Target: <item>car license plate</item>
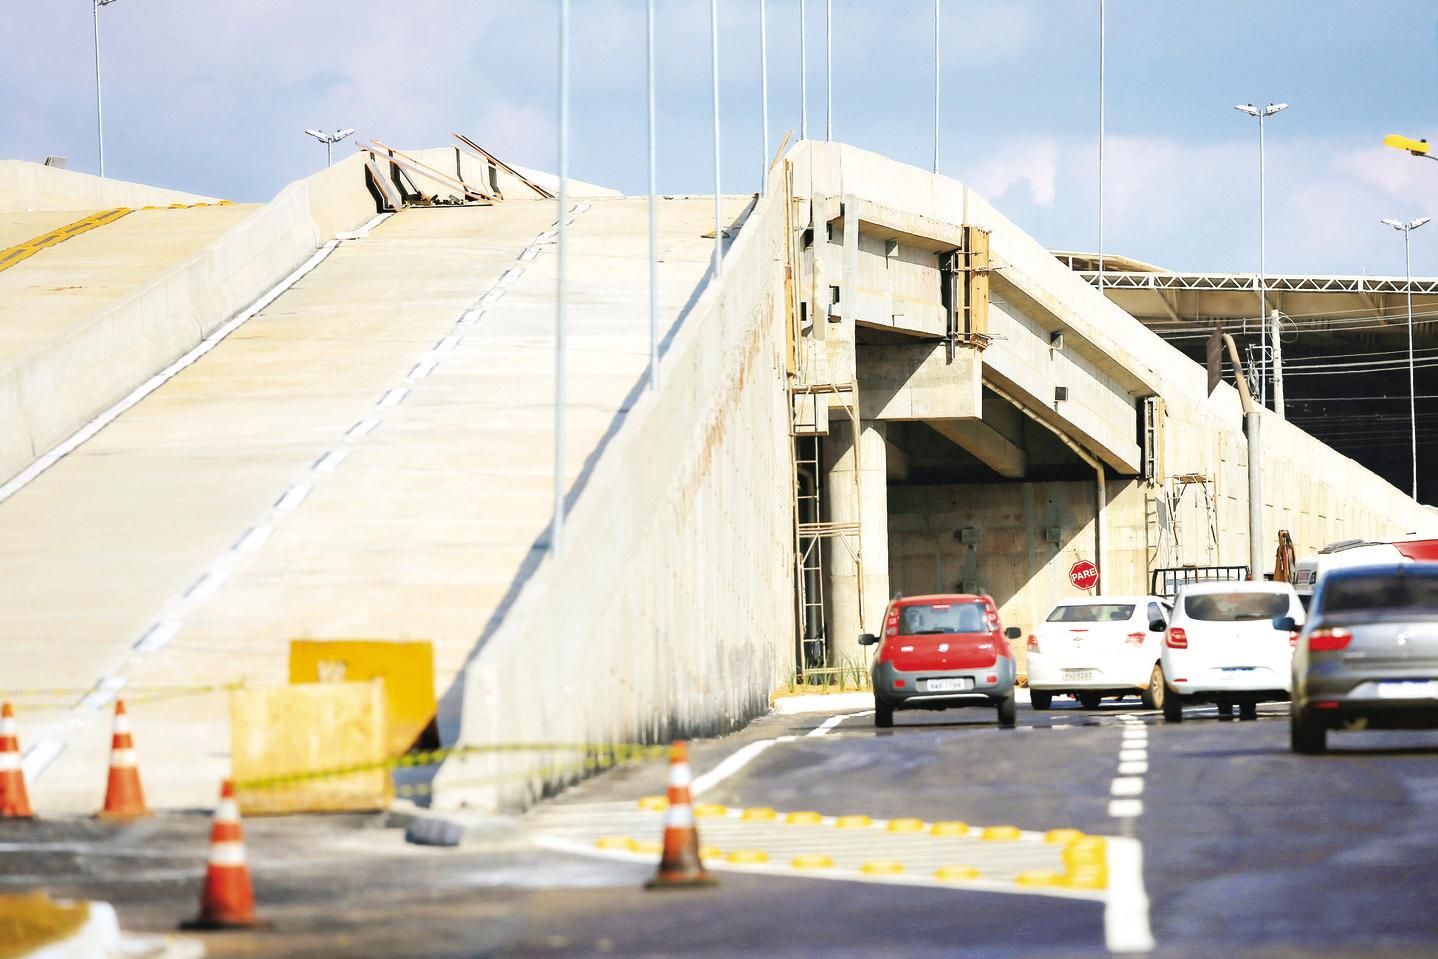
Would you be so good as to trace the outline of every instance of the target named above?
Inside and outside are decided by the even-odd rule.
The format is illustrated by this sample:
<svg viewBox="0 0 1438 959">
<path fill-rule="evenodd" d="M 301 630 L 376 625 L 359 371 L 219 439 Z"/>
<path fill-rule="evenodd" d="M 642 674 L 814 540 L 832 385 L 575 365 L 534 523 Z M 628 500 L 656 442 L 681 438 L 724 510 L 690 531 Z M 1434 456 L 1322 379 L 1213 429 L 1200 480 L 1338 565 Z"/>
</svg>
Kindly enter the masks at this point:
<svg viewBox="0 0 1438 959">
<path fill-rule="evenodd" d="M 1228 673 L 1233 673 L 1250 672 L 1255 671 L 1256 667 L 1246 666 L 1241 666 L 1239 667 L 1223 667 L 1221 671 Z"/>
<path fill-rule="evenodd" d="M 1065 680 L 1077 681 L 1092 680 L 1094 673 L 1094 669 L 1064 669 L 1063 673 Z"/>
<path fill-rule="evenodd" d="M 1428 680 L 1417 680 L 1413 681 L 1385 681 L 1378 684 L 1377 690 L 1379 698 L 1392 699 L 1438 698 L 1438 681 Z"/>
<path fill-rule="evenodd" d="M 925 691 L 934 692 L 964 691 L 971 688 L 972 679 L 966 678 L 949 678 L 947 679 L 931 679 L 926 681 Z"/>
</svg>

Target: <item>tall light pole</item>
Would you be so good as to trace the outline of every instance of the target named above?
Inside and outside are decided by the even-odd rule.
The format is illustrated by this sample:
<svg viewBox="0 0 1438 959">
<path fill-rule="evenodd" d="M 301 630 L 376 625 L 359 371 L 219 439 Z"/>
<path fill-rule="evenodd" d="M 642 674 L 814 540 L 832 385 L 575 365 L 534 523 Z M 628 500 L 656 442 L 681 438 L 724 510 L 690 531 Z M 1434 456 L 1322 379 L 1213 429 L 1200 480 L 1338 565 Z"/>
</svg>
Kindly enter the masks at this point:
<svg viewBox="0 0 1438 959">
<path fill-rule="evenodd" d="M 769 122 L 768 99 L 767 38 L 767 9 L 766 0 L 760 0 L 759 18 L 760 34 L 761 126 L 762 165 L 761 190 L 767 196 L 769 175 Z"/>
<path fill-rule="evenodd" d="M 722 215 L 721 176 L 720 97 L 719 35 L 718 0 L 711 0 L 711 67 L 714 161 L 714 203 L 715 245 L 713 255 L 713 273 L 717 279 L 722 273 L 723 242 Z"/>
<path fill-rule="evenodd" d="M 116 0 L 94 0 L 92 7 L 93 19 L 94 52 L 96 91 L 97 133 L 99 161 L 99 175 L 103 178 L 105 174 L 105 163 L 103 139 L 103 119 L 100 62 L 100 42 L 98 12 L 101 7 L 116 2 Z"/>
<path fill-rule="evenodd" d="M 325 145 L 327 158 L 327 168 L 332 164 L 332 145 L 343 140 L 355 132 L 352 127 L 327 133 L 316 129 L 306 129 L 304 132 Z"/>
<path fill-rule="evenodd" d="M 1098 129 L 1098 289 L 1102 292 L 1104 288 L 1105 277 L 1104 236 L 1104 156 L 1105 134 L 1105 58 L 1106 54 L 1105 31 L 1105 11 L 1104 0 L 1099 0 L 1099 37 L 1098 80 L 1099 84 Z"/>
<path fill-rule="evenodd" d="M 833 11 L 832 0 L 826 0 L 826 11 L 825 26 L 826 48 L 825 64 L 826 68 L 826 141 L 832 141 L 833 137 L 832 54 L 832 33 Z"/>
<path fill-rule="evenodd" d="M 807 0 L 799 0 L 800 66 L 801 104 L 801 139 L 808 139 L 808 108 L 807 85 Z"/>
<path fill-rule="evenodd" d="M 1414 366 L 1414 342 L 1411 279 L 1410 233 L 1430 221 L 1430 217 L 1422 217 L 1411 221 L 1404 222 L 1392 219 L 1382 219 L 1382 223 L 1402 232 L 1404 237 L 1406 287 L 1407 291 L 1408 360 L 1410 394 L 1410 443 L 1412 463 L 1412 497 L 1416 500 L 1418 496 L 1418 469 L 1416 447 L 1416 414 Z"/>
<path fill-rule="evenodd" d="M 940 36 L 941 14 L 941 0 L 934 0 L 934 133 L 933 156 L 933 171 L 936 175 L 939 171 L 940 149 L 940 107 L 941 49 Z"/>
<path fill-rule="evenodd" d="M 1288 108 L 1288 103 L 1271 103 L 1262 109 L 1250 104 L 1235 105 L 1235 109 L 1258 119 L 1259 135 L 1260 255 L 1259 287 L 1260 301 L 1259 320 L 1261 327 L 1270 323 L 1266 300 L 1266 262 L 1264 152 L 1264 120 Z M 1276 362 L 1273 375 L 1275 387 L 1275 410 L 1282 419 L 1285 415 L 1282 391 L 1282 374 Z M 1260 392 L 1260 405 L 1266 405 L 1267 361 L 1265 356 L 1261 361 Z M 1280 333 L 1277 317 L 1273 317 L 1269 327 L 1270 348 L 1276 351 Z"/>
<path fill-rule="evenodd" d="M 647 79 L 648 164 L 649 272 L 650 363 L 649 390 L 656 390 L 659 384 L 657 262 L 658 253 L 657 232 L 657 144 L 656 121 L 654 0 L 646 0 L 646 57 Z"/>
<path fill-rule="evenodd" d="M 558 208 L 556 256 L 556 296 L 553 464 L 554 473 L 553 512 L 550 541 L 551 552 L 557 556 L 562 550 L 565 508 L 566 377 L 566 323 L 566 263 L 568 251 L 568 222 L 570 214 L 568 203 L 570 81 L 570 0 L 559 0 L 558 37 Z"/>
</svg>

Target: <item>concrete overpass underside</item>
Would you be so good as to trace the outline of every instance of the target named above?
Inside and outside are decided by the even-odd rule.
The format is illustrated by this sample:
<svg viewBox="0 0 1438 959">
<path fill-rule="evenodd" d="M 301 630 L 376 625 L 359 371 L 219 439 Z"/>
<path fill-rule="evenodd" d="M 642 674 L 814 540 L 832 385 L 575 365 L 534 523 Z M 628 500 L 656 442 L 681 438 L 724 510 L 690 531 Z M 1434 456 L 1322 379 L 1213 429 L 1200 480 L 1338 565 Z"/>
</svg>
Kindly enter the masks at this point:
<svg viewBox="0 0 1438 959">
<path fill-rule="evenodd" d="M 108 704 L 118 689 L 282 683 L 291 638 L 429 639 L 436 645 L 445 740 L 473 747 L 649 741 L 729 729 L 767 708 L 769 691 L 799 668 L 862 661 L 857 634 L 875 629 L 890 593 L 985 589 L 999 600 L 1006 623 L 1028 629 L 1071 589 L 1066 570 L 1079 557 L 1097 561 L 1105 593 L 1144 592 L 1151 567 L 1241 561 L 1248 555 L 1246 461 L 1237 396 L 1227 385 L 1207 396 L 1203 370 L 1111 303 L 960 183 L 842 145 L 800 143 L 776 167 L 768 196 L 725 198 L 730 233 L 722 277 L 710 277 L 712 198 L 668 198 L 660 204 L 662 384 L 648 391 L 647 201 L 603 196 L 576 201 L 571 216 L 566 532 L 562 550 L 550 551 L 555 203 L 537 198 L 402 212 L 379 220 L 357 158 L 293 187 L 215 242 L 232 244 L 286 213 L 272 243 L 225 248 L 240 266 L 269 257 L 247 304 L 308 258 L 311 267 L 210 348 L 43 472 L 18 467 L 0 502 L 1 688 L 11 691 L 59 687 L 94 691 L 38 706 L 26 737 L 61 750 L 32 790 L 41 809 L 91 811 L 102 792 Z M 1303 551 L 1346 536 L 1381 537 L 1428 527 L 1429 513 L 1366 470 L 1271 416 L 1265 424 L 1265 536 L 1288 528 Z M 204 805 L 228 765 L 227 711 L 222 691 L 157 698 L 133 712 L 148 784 L 159 806 Z M 452 758 L 435 779 L 437 805 L 520 806 L 573 774 L 556 772 L 553 753 L 478 753 Z M 208 300 L 199 333 L 220 329 L 242 311 Z M 17 410 L 35 409 L 31 391 L 55 385 L 19 377 Z M 160 368 L 130 369 L 131 389 Z M 11 272 L 44 267 L 43 253 Z"/>
</svg>

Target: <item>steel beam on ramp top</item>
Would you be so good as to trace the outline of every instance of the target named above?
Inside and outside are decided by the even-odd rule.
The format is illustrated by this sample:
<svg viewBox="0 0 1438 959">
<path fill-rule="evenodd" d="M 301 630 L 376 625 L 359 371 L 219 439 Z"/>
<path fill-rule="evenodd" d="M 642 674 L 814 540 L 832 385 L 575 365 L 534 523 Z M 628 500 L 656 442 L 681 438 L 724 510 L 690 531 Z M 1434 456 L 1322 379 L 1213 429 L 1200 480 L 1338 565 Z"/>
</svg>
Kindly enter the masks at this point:
<svg viewBox="0 0 1438 959">
<path fill-rule="evenodd" d="M 471 139 L 461 133 L 451 132 L 451 136 L 469 152 L 481 159 L 486 160 L 517 179 L 543 199 L 554 199 L 556 195 L 534 182 L 498 158 L 481 147 Z"/>
<path fill-rule="evenodd" d="M 388 160 L 413 174 L 430 179 L 454 191 L 467 199 L 489 201 L 493 201 L 494 197 L 487 193 L 460 180 L 450 176 L 398 151 L 373 138 L 365 148 L 376 154 L 384 154 Z"/>
</svg>

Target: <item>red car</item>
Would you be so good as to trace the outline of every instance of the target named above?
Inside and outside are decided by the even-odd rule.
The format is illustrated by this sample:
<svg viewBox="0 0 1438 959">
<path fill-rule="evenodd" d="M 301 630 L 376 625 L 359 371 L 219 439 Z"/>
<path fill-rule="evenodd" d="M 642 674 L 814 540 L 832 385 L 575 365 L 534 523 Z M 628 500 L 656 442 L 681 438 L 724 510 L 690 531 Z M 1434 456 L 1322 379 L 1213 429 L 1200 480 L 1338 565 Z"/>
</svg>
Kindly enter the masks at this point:
<svg viewBox="0 0 1438 959">
<path fill-rule="evenodd" d="M 991 706 L 997 709 L 998 725 L 1011 729 L 1015 723 L 1014 687 L 1016 671 L 1015 658 L 1007 640 L 1020 637 L 1020 629 L 1002 630 L 995 601 L 989 595 L 944 594 L 896 598 L 885 612 L 883 637 L 863 633 L 859 638 L 860 645 L 880 645 L 871 673 L 875 702 L 875 727 L 891 728 L 895 709 L 943 709 L 967 706 Z"/>
</svg>

